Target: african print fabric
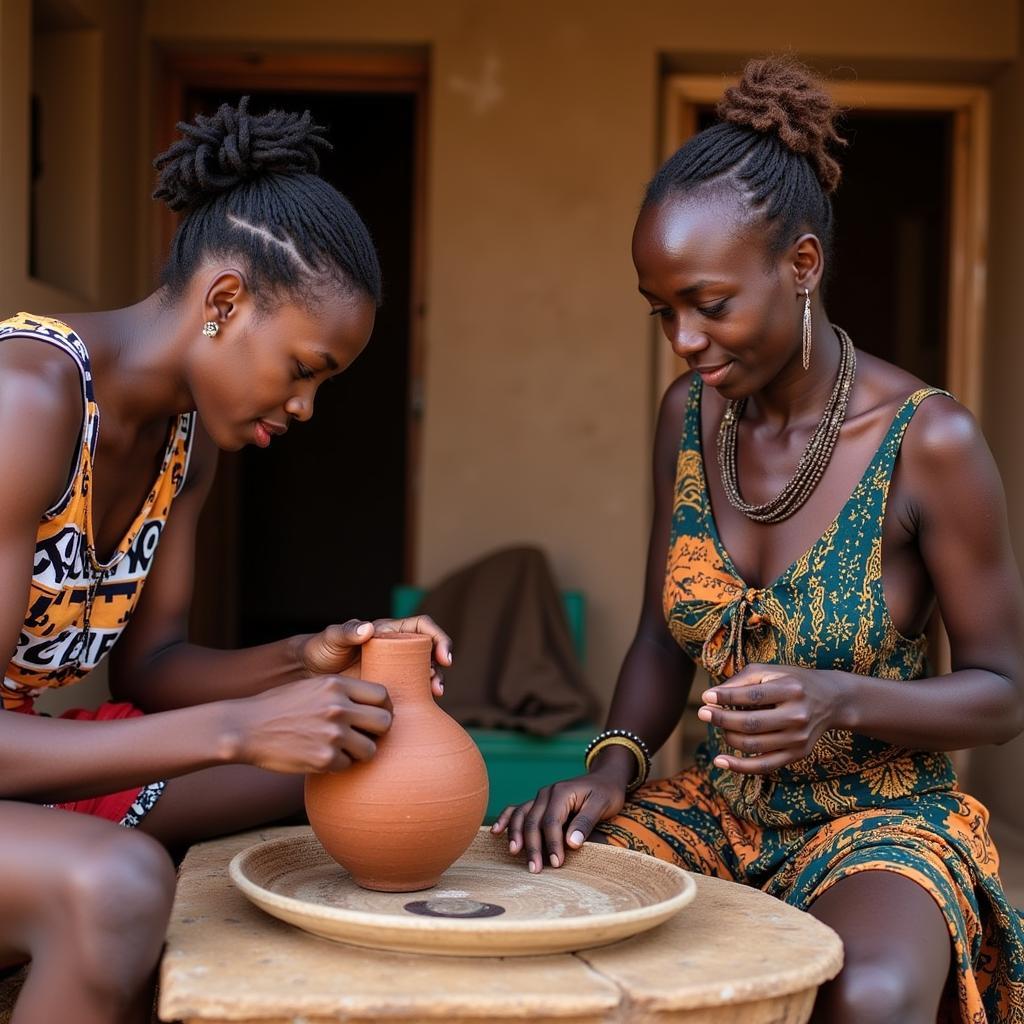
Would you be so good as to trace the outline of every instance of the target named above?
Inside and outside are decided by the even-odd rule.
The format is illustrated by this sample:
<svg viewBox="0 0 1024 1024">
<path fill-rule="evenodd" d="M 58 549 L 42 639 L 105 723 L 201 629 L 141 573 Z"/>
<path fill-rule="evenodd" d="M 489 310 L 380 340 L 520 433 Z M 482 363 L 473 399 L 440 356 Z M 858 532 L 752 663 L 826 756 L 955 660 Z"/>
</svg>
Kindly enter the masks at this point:
<svg viewBox="0 0 1024 1024">
<path fill-rule="evenodd" d="M 0 323 L 0 342 L 13 338 L 28 338 L 60 348 L 74 360 L 81 375 L 84 415 L 77 460 L 65 493 L 45 514 L 38 527 L 34 563 L 25 619 L 0 689 L 0 707 L 10 710 L 28 710 L 41 689 L 75 683 L 96 666 L 117 640 L 132 615 L 151 565 L 175 495 L 180 491 L 186 477 L 194 427 L 194 412 L 176 416 L 169 422 L 168 437 L 160 470 L 132 525 L 108 561 L 100 562 L 95 551 L 91 520 L 91 482 L 100 426 L 100 412 L 95 399 L 88 353 L 82 341 L 69 326 L 56 320 L 22 313 Z"/>
<path fill-rule="evenodd" d="M 808 756 L 764 776 L 740 775 L 712 764 L 718 751 L 729 752 L 718 729 L 710 727 L 693 766 L 671 779 L 649 783 L 635 792 L 621 814 L 600 826 L 612 842 L 648 853 L 691 870 L 751 884 L 804 910 L 841 878 L 864 870 L 888 870 L 913 879 L 932 895 L 946 919 L 952 941 L 955 992 L 947 993 L 940 1018 L 942 1022 L 1024 1024 L 1024 916 L 1008 903 L 998 876 L 998 857 L 987 831 L 988 812 L 979 802 L 959 790 L 951 760 L 946 753 L 905 749 L 862 735 L 837 730 L 826 733 Z M 893 623 L 884 598 L 881 566 L 882 528 L 890 482 L 904 433 L 919 404 L 938 390 L 925 388 L 907 398 L 847 502 L 822 536 L 766 588 L 747 587 L 717 534 L 706 485 L 700 427 L 701 380 L 696 377 L 690 389 L 678 458 L 669 556 L 663 598 L 668 629 L 690 657 L 720 683 L 748 663 L 777 663 L 912 682 L 926 674 L 925 638 L 902 636 Z"/>
</svg>

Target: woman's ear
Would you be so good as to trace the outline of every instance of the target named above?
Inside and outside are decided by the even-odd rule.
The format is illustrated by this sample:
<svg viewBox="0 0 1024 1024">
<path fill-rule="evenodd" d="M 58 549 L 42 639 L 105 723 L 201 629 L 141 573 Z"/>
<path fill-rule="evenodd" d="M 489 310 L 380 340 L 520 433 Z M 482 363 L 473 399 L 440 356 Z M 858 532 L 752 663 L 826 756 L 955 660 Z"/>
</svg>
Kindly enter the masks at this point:
<svg viewBox="0 0 1024 1024">
<path fill-rule="evenodd" d="M 797 291 L 803 293 L 805 289 L 813 293 L 821 282 L 824 270 L 824 253 L 819 239 L 813 234 L 808 233 L 799 237 L 786 255 L 786 262 L 791 266 Z"/>
<path fill-rule="evenodd" d="M 212 320 L 222 324 L 235 315 L 250 295 L 244 273 L 236 268 L 225 268 L 217 271 L 207 287 L 204 297 L 204 320 Z"/>
</svg>

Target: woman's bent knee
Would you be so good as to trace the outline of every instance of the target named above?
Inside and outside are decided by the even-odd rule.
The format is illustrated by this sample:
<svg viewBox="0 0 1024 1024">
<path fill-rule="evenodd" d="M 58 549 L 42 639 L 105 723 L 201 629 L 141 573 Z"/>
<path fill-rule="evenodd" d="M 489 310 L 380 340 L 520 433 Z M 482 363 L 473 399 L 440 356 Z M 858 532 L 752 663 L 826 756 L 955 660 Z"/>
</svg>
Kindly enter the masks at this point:
<svg viewBox="0 0 1024 1024">
<path fill-rule="evenodd" d="M 159 844 L 141 833 L 118 831 L 88 850 L 69 869 L 56 894 L 66 930 L 61 940 L 74 946 L 75 959 L 84 974 L 119 988 L 125 982 L 130 989 L 139 975 L 150 971 L 155 964 L 162 944 L 173 898 L 175 874 L 171 859 Z"/>
<path fill-rule="evenodd" d="M 930 1014 L 924 1004 L 930 1002 L 929 994 L 915 991 L 915 987 L 897 964 L 867 963 L 848 965 L 832 983 L 821 990 L 820 1000 L 828 1012 L 815 1014 L 817 1019 L 854 1024 L 913 1024 L 918 1021 L 935 1021 L 934 1007 Z"/>
<path fill-rule="evenodd" d="M 62 897 L 68 901 L 68 905 L 96 925 L 105 925 L 120 928 L 155 918 L 165 921 L 173 896 L 175 875 L 173 863 L 167 853 L 157 842 L 138 832 L 122 830 L 112 834 L 102 842 L 88 849 L 70 868 L 64 881 Z"/>
</svg>

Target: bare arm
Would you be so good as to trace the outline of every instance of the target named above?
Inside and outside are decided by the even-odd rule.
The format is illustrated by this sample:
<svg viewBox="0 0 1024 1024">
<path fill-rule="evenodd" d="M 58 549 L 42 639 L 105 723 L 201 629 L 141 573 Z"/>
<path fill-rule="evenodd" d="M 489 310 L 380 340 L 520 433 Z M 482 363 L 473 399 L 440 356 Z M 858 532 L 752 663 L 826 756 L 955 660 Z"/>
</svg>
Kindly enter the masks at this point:
<svg viewBox="0 0 1024 1024">
<path fill-rule="evenodd" d="M 874 678 L 843 672 L 820 672 L 783 666 L 750 665 L 728 682 L 709 690 L 700 717 L 726 730 L 726 741 L 751 757 L 721 756 L 721 766 L 748 773 L 768 772 L 807 754 L 827 728 L 843 728 L 911 749 L 948 750 L 1005 742 L 1024 730 L 1024 591 L 1011 547 L 1003 489 L 990 452 L 971 414 L 948 399 L 933 398 L 922 406 L 906 432 L 900 462 L 902 481 L 908 492 L 912 529 L 950 637 L 953 671 L 947 675 L 908 681 Z M 718 703 L 740 708 L 728 711 Z"/>
<path fill-rule="evenodd" d="M 671 734 L 684 710 L 694 675 L 694 666 L 667 629 L 663 608 L 663 593 L 668 557 L 673 509 L 677 458 L 685 407 L 692 377 L 688 373 L 672 385 L 662 402 L 656 431 L 653 463 L 654 507 L 646 570 L 643 600 L 637 631 L 622 663 L 606 726 L 628 730 L 642 737 L 653 752 L 659 749 Z M 594 769 L 612 773 L 627 785 L 637 769 L 633 755 L 622 747 L 611 747 L 597 756 Z"/>
</svg>

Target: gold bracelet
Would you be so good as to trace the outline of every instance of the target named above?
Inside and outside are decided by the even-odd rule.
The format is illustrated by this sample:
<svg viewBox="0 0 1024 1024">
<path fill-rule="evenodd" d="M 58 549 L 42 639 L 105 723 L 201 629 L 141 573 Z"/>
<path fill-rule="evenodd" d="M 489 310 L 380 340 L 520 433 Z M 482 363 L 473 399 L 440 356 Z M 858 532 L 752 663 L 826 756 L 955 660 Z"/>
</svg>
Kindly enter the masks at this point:
<svg viewBox="0 0 1024 1024">
<path fill-rule="evenodd" d="M 626 788 L 627 793 L 632 792 L 646 781 L 648 773 L 648 761 L 641 747 L 633 741 L 623 736 L 609 736 L 599 741 L 585 757 L 585 768 L 589 773 L 593 761 L 600 752 L 610 746 L 618 745 L 627 748 L 634 756 L 637 762 L 638 769 L 637 774 Z"/>
</svg>

